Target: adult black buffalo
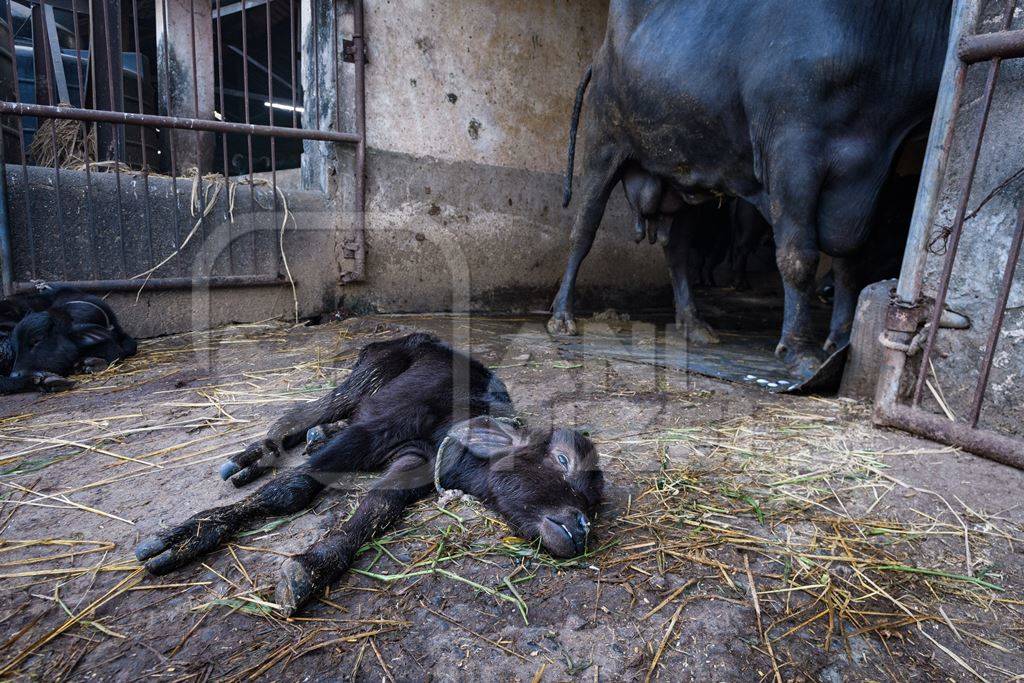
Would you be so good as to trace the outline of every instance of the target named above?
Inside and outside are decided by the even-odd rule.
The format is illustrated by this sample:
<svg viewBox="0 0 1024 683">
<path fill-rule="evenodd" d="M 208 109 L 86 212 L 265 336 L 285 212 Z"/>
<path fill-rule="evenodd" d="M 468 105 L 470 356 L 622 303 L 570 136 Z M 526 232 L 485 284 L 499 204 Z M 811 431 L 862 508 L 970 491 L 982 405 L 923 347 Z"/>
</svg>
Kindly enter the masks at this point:
<svg viewBox="0 0 1024 683">
<path fill-rule="evenodd" d="M 649 174 L 667 191 L 693 204 L 724 193 L 753 203 L 773 227 L 778 263 L 785 285 L 785 314 L 779 349 L 796 377 L 809 377 L 822 361 L 821 345 L 812 338 L 809 315 L 819 251 L 835 257 L 836 295 L 827 350 L 847 343 L 857 294 L 848 263 L 866 240 L 878 196 L 899 146 L 909 132 L 927 120 L 934 105 L 948 41 L 951 0 L 728 0 L 611 0 L 606 37 L 581 88 L 579 103 L 589 80 L 589 94 L 583 123 L 587 153 L 568 263 L 547 329 L 553 334 L 575 333 L 573 295 L 578 268 L 590 249 L 610 194 L 625 172 Z M 644 197 L 650 207 L 672 203 Z M 571 160 L 566 199 L 571 193 Z"/>
</svg>

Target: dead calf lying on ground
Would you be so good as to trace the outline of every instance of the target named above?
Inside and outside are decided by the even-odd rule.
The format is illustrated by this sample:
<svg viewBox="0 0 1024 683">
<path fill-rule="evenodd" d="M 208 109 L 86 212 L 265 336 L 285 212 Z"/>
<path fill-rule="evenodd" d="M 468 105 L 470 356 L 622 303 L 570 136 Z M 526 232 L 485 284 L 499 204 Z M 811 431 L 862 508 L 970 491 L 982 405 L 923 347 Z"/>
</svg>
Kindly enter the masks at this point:
<svg viewBox="0 0 1024 683">
<path fill-rule="evenodd" d="M 67 388 L 73 384 L 64 377 L 77 371 L 94 371 L 105 368 L 110 362 L 136 354 L 137 348 L 135 340 L 125 333 L 109 305 L 100 298 L 71 288 L 45 289 L 37 293 L 16 295 L 0 301 L 0 395 L 36 389 L 50 390 Z"/>
<path fill-rule="evenodd" d="M 584 435 L 566 428 L 537 433 L 515 424 L 512 402 L 503 383 L 483 365 L 426 334 L 414 334 L 401 339 L 366 345 L 347 379 L 323 399 L 292 410 L 270 428 L 267 439 L 254 444 L 222 466 L 221 474 L 241 486 L 261 475 L 284 449 L 300 444 L 307 434 L 320 435 L 325 424 L 335 433 L 321 445 L 311 445 L 307 463 L 283 473 L 240 502 L 199 513 L 182 524 L 139 543 L 135 554 L 151 573 L 161 576 L 210 552 L 236 532 L 263 518 L 299 512 L 344 472 L 384 470 L 384 475 L 364 498 L 351 518 L 283 566 L 275 600 L 290 614 L 298 610 L 347 570 L 361 546 L 397 520 L 405 508 L 437 489 L 460 489 L 503 516 L 518 536 L 538 540 L 553 556 L 570 557 L 584 552 L 592 516 L 600 501 L 603 482 L 595 447 Z"/>
</svg>

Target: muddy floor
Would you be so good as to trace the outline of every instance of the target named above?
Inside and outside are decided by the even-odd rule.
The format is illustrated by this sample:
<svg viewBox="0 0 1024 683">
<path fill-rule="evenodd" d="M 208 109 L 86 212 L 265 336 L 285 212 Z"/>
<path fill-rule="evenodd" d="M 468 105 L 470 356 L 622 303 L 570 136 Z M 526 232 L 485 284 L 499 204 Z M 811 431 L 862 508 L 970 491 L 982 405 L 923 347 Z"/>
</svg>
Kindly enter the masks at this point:
<svg viewBox="0 0 1024 683">
<path fill-rule="evenodd" d="M 308 327 L 267 323 L 145 342 L 139 356 L 62 394 L 4 397 L 0 414 L 0 679 L 33 680 L 527 680 L 822 680 L 1024 680 L 1024 474 L 902 433 L 873 429 L 866 405 L 835 399 L 773 396 L 754 384 L 731 383 L 595 354 L 560 350 L 543 336 L 541 318 L 459 320 L 422 316 L 360 318 Z M 278 566 L 346 517 L 374 477 L 355 474 L 295 518 L 267 520 L 200 564 L 157 579 L 142 573 L 131 552 L 140 536 L 246 494 L 216 477 L 220 462 L 255 438 L 288 406 L 311 400 L 344 376 L 360 345 L 416 329 L 430 330 L 472 351 L 505 379 L 522 417 L 535 426 L 570 425 L 590 433 L 602 456 L 608 495 L 586 556 L 557 562 L 509 533 L 501 522 L 473 501 L 422 502 L 392 532 L 365 547 L 355 568 L 301 618 L 283 619 L 272 602 Z M 637 327 L 634 343 L 658 345 L 658 332 Z"/>
</svg>

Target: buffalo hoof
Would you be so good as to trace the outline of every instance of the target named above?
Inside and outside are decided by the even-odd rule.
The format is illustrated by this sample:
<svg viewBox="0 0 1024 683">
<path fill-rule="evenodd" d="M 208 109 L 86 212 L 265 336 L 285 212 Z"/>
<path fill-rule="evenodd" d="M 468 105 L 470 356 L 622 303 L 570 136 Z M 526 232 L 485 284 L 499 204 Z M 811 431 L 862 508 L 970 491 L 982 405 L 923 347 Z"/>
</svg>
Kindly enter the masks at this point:
<svg viewBox="0 0 1024 683">
<path fill-rule="evenodd" d="M 286 561 L 281 570 L 281 574 L 275 590 L 275 602 L 279 605 L 285 616 L 291 617 L 299 611 L 319 593 L 319 589 L 311 574 L 299 558 L 293 558 Z"/>
<path fill-rule="evenodd" d="M 833 332 L 826 341 L 823 346 L 823 350 L 830 355 L 834 353 L 841 348 L 849 344 L 850 340 L 850 335 L 849 331 L 839 333 Z"/>
<path fill-rule="evenodd" d="M 555 336 L 574 336 L 578 334 L 578 328 L 571 314 L 563 313 L 555 313 L 547 323 L 547 329 L 550 335 Z"/>
<path fill-rule="evenodd" d="M 813 347 L 799 347 L 791 348 L 781 342 L 776 350 L 776 354 L 782 358 L 791 376 L 797 384 L 801 383 L 813 377 L 825 360 L 820 350 Z"/>
<path fill-rule="evenodd" d="M 677 321 L 677 329 L 686 332 L 687 341 L 693 344 L 704 345 L 720 344 L 720 338 L 711 326 L 701 319 L 692 319 L 690 320 Z"/>
<path fill-rule="evenodd" d="M 46 372 L 38 372 L 32 375 L 32 380 L 35 387 L 44 392 L 54 392 L 66 390 L 71 388 L 75 385 L 74 381 L 62 376 Z"/>
</svg>

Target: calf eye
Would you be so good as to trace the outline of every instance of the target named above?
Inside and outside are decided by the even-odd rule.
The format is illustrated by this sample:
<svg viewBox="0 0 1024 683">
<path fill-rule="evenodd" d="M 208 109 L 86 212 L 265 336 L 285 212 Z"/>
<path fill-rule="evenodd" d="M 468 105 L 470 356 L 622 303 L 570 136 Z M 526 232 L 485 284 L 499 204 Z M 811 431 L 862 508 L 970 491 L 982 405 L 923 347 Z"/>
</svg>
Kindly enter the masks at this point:
<svg viewBox="0 0 1024 683">
<path fill-rule="evenodd" d="M 567 469 L 569 464 L 567 457 L 563 453 L 558 453 L 556 457 L 559 463 L 562 467 Z"/>
</svg>

